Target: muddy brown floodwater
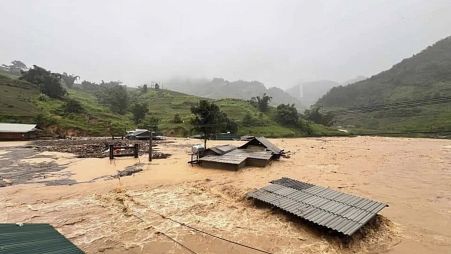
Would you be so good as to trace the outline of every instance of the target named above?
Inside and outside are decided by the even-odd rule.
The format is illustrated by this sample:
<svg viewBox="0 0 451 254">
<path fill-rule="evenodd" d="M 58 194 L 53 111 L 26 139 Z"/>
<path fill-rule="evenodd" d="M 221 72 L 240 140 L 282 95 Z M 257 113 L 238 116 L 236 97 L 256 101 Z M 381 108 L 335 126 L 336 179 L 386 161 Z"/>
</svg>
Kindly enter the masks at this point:
<svg viewBox="0 0 451 254">
<path fill-rule="evenodd" d="M 275 144 L 291 153 L 291 158 L 274 162 L 266 168 L 246 168 L 236 172 L 192 167 L 188 163 L 190 146 L 200 140 L 178 139 L 159 145 L 160 151 L 170 153 L 171 157 L 149 163 L 145 154 L 139 158 L 118 158 L 111 162 L 106 158 L 76 158 L 74 154 L 55 152 L 39 152 L 23 142 L 0 143 L 0 178 L 5 179 L 9 186 L 0 188 L 0 223 L 49 223 L 87 253 L 190 253 L 182 245 L 198 253 L 260 253 L 254 250 L 230 243 L 192 229 L 185 225 L 231 240 L 273 253 L 451 253 L 451 141 L 445 140 L 371 137 L 272 139 Z M 349 239 L 310 224 L 264 205 L 246 199 L 245 195 L 248 191 L 265 186 L 269 181 L 283 176 L 293 178 L 390 204 L 374 220 Z M 110 177 L 127 168 L 137 167 L 143 170 L 132 175 L 119 178 Z M 210 141 L 209 145 L 232 143 L 227 141 Z M 237 145 L 242 142 L 232 141 Z"/>
</svg>

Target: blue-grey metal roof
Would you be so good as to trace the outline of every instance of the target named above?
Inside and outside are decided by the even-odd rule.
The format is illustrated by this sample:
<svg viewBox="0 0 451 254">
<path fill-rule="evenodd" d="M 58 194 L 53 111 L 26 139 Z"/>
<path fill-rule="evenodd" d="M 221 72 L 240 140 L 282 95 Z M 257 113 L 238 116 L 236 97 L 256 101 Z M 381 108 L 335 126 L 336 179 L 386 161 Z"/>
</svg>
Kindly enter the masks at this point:
<svg viewBox="0 0 451 254">
<path fill-rule="evenodd" d="M 29 254 L 48 254 L 52 253 L 71 254 L 79 254 L 85 253 L 82 251 L 62 235 L 49 224 L 24 224 L 20 226 L 16 224 L 0 224 L 0 254 Z"/>
<path fill-rule="evenodd" d="M 274 181 L 269 185 L 256 191 L 248 193 L 248 197 L 254 198 L 277 207 L 283 210 L 314 223 L 337 231 L 347 235 L 351 235 L 359 229 L 375 216 L 379 211 L 388 206 L 386 204 L 360 197 L 340 192 L 327 188 L 322 187 L 288 178 L 283 178 Z"/>
</svg>

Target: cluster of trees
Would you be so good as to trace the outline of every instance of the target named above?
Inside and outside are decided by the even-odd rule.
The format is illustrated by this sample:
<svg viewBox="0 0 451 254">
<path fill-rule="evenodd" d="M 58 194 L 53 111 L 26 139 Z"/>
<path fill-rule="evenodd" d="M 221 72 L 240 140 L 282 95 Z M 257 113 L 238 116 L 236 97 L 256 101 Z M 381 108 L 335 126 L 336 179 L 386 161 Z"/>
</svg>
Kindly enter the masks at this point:
<svg viewBox="0 0 451 254">
<path fill-rule="evenodd" d="M 28 67 L 22 62 L 17 60 L 13 60 L 10 65 L 2 64 L 2 66 L 0 66 L 0 70 L 1 69 L 4 71 L 13 75 L 21 75 L 22 73 L 23 72 L 28 70 Z"/>
<path fill-rule="evenodd" d="M 303 132 L 304 133 L 309 135 L 313 132 L 312 128 L 308 122 L 302 114 L 298 113 L 298 112 L 294 104 L 281 104 L 277 106 L 276 111 L 275 117 L 276 121 L 285 126 L 296 128 Z"/>
<path fill-rule="evenodd" d="M 62 75 L 58 73 L 53 73 L 39 66 L 33 65 L 33 68 L 29 69 L 28 71 L 22 72 L 20 79 L 38 85 L 42 93 L 52 98 L 63 98 L 67 93 L 66 89 L 62 86 L 61 79 Z"/>
<path fill-rule="evenodd" d="M 256 126 L 260 126 L 265 124 L 263 120 L 261 119 L 262 117 L 262 113 L 259 114 L 261 115 L 255 116 L 249 113 L 246 113 L 242 119 L 241 122 L 243 126 L 249 127 Z"/>
<path fill-rule="evenodd" d="M 116 81 L 104 82 L 103 79 L 99 86 L 100 89 L 95 93 L 100 103 L 108 106 L 112 112 L 123 115 L 128 111 L 129 103 L 129 96 L 125 85 L 121 85 L 121 81 Z"/>
<path fill-rule="evenodd" d="M 304 114 L 305 118 L 313 122 L 327 126 L 331 126 L 334 122 L 334 116 L 332 113 L 328 112 L 325 113 L 321 112 L 321 107 L 313 107 L 309 110 L 305 110 Z"/>
</svg>

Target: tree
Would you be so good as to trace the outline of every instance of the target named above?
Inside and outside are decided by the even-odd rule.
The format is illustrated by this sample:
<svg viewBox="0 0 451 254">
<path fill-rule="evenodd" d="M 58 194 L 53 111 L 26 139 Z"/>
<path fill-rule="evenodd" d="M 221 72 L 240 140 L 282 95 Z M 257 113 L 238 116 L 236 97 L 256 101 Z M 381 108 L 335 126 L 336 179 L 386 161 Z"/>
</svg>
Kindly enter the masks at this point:
<svg viewBox="0 0 451 254">
<path fill-rule="evenodd" d="M 293 126 L 297 125 L 299 120 L 299 115 L 296 108 L 293 104 L 281 104 L 277 106 L 276 111 L 276 120 L 280 123 L 284 125 Z"/>
<path fill-rule="evenodd" d="M 183 122 L 179 114 L 175 114 L 173 119 L 172 122 L 175 123 L 183 123 Z"/>
<path fill-rule="evenodd" d="M 43 93 L 53 98 L 61 98 L 65 96 L 67 92 L 61 84 L 61 74 L 56 73 L 52 73 L 39 66 L 33 65 L 33 67 L 27 71 L 22 73 L 21 80 L 25 80 L 31 83 L 38 85 L 42 93 Z"/>
<path fill-rule="evenodd" d="M 23 62 L 17 60 L 13 60 L 10 65 L 5 65 L 4 63 L 1 67 L 1 69 L 4 69 L 5 71 L 15 75 L 21 75 L 21 73 L 29 69 L 28 68 Z"/>
<path fill-rule="evenodd" d="M 243 126 L 248 126 L 248 127 L 253 125 L 254 123 L 254 119 L 250 113 L 248 113 L 243 117 L 242 122 Z"/>
<path fill-rule="evenodd" d="M 84 108 L 82 106 L 79 101 L 72 99 L 66 99 L 66 102 L 63 109 L 65 113 L 82 113 L 84 112 Z"/>
<path fill-rule="evenodd" d="M 250 103 L 256 107 L 262 112 L 267 112 L 267 111 L 269 108 L 269 102 L 271 101 L 272 97 L 267 95 L 265 92 L 262 97 L 259 96 L 251 98 Z"/>
<path fill-rule="evenodd" d="M 154 116 L 146 116 L 143 121 L 138 125 L 139 128 L 148 129 L 150 128 L 153 131 L 158 131 L 159 127 L 158 126 L 161 120 L 161 119 L 158 118 Z"/>
<path fill-rule="evenodd" d="M 157 83 L 155 83 L 155 86 L 154 86 L 156 90 L 159 90 L 160 89 L 160 85 Z"/>
<path fill-rule="evenodd" d="M 307 119 L 316 123 L 321 124 L 327 126 L 331 126 L 333 123 L 333 118 L 334 118 L 333 114 L 329 112 L 325 113 L 323 113 L 319 110 L 321 110 L 321 107 L 314 107 L 309 110 L 305 110 L 304 114 L 306 118 Z"/>
<path fill-rule="evenodd" d="M 136 103 L 131 106 L 131 111 L 133 115 L 133 119 L 135 123 L 136 124 L 140 123 L 144 118 L 146 114 L 149 110 L 148 105 L 147 103 Z"/>
<path fill-rule="evenodd" d="M 73 74 L 67 74 L 65 71 L 61 76 L 61 78 L 64 83 L 68 88 L 72 88 L 75 82 L 79 77 L 80 76 L 71 75 Z"/>
<path fill-rule="evenodd" d="M 142 88 L 142 93 L 145 94 L 147 93 L 148 89 L 147 84 L 144 84 Z"/>
<path fill-rule="evenodd" d="M 125 114 L 127 111 L 129 100 L 128 92 L 127 91 L 126 86 L 120 85 L 122 83 L 119 81 L 114 81 L 106 82 L 102 81 L 100 85 L 100 89 L 95 93 L 101 103 L 108 105 L 111 110 L 115 113 L 121 114 Z"/>
<path fill-rule="evenodd" d="M 218 106 L 212 102 L 211 103 L 205 100 L 201 100 L 197 106 L 192 106 L 191 109 L 192 115 L 193 113 L 195 117 L 191 119 L 191 121 L 194 130 L 201 132 L 203 135 L 205 149 L 206 147 L 206 141 L 212 134 L 216 133 L 221 129 L 221 125 L 225 125 L 224 118 L 224 113 L 220 111 Z"/>
<path fill-rule="evenodd" d="M 222 131 L 227 132 L 229 132 L 233 134 L 237 133 L 238 129 L 238 124 L 234 121 L 228 118 L 226 114 L 224 113 L 225 120 L 225 124 L 222 130 Z"/>
</svg>

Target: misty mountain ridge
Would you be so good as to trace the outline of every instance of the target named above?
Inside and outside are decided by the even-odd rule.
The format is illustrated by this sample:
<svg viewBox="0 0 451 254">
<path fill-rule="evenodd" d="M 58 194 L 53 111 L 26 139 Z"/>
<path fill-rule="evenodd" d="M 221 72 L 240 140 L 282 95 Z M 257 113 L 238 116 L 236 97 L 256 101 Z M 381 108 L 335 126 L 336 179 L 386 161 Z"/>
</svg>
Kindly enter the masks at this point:
<svg viewBox="0 0 451 254">
<path fill-rule="evenodd" d="M 362 76 L 358 76 L 354 78 L 341 83 L 335 81 L 327 80 L 321 80 L 305 82 L 302 82 L 286 90 L 287 93 L 301 101 L 305 106 L 309 107 L 317 102 L 317 100 L 327 93 L 331 89 L 338 86 L 351 84 L 366 79 L 366 77 Z"/>
<path fill-rule="evenodd" d="M 301 109 L 305 108 L 301 101 L 283 90 L 279 88 L 275 87 L 266 88 L 264 84 L 258 81 L 247 81 L 241 80 L 233 81 L 229 81 L 222 78 L 214 78 L 210 80 L 206 79 L 174 79 L 164 82 L 164 87 L 175 91 L 207 98 L 220 99 L 230 98 L 248 100 L 252 98 L 252 97 L 261 96 L 266 93 L 268 95 L 272 97 L 271 104 L 272 105 L 276 106 L 280 104 L 294 104 L 297 108 Z"/>
<path fill-rule="evenodd" d="M 417 99 L 445 95 L 451 95 L 451 37 L 448 37 L 428 47 L 419 53 L 407 58 L 396 64 L 390 69 L 382 72 L 369 78 L 349 85 L 334 87 L 323 97 L 317 103 L 326 107 L 348 107 L 369 105 L 379 103 L 395 102 L 401 100 Z"/>
<path fill-rule="evenodd" d="M 367 79 L 349 85 L 334 87 L 328 93 L 318 100 L 317 105 L 331 111 L 350 108 L 376 108 L 380 105 L 397 105 L 362 113 L 353 113 L 337 114 L 336 125 L 353 126 L 358 128 L 373 129 L 412 131 L 424 130 L 431 131 L 451 130 L 451 101 L 446 98 L 451 98 L 451 37 L 447 37 L 428 47 L 419 53 L 396 64 L 391 68 Z M 398 106 L 409 101 L 411 106 Z"/>
</svg>

